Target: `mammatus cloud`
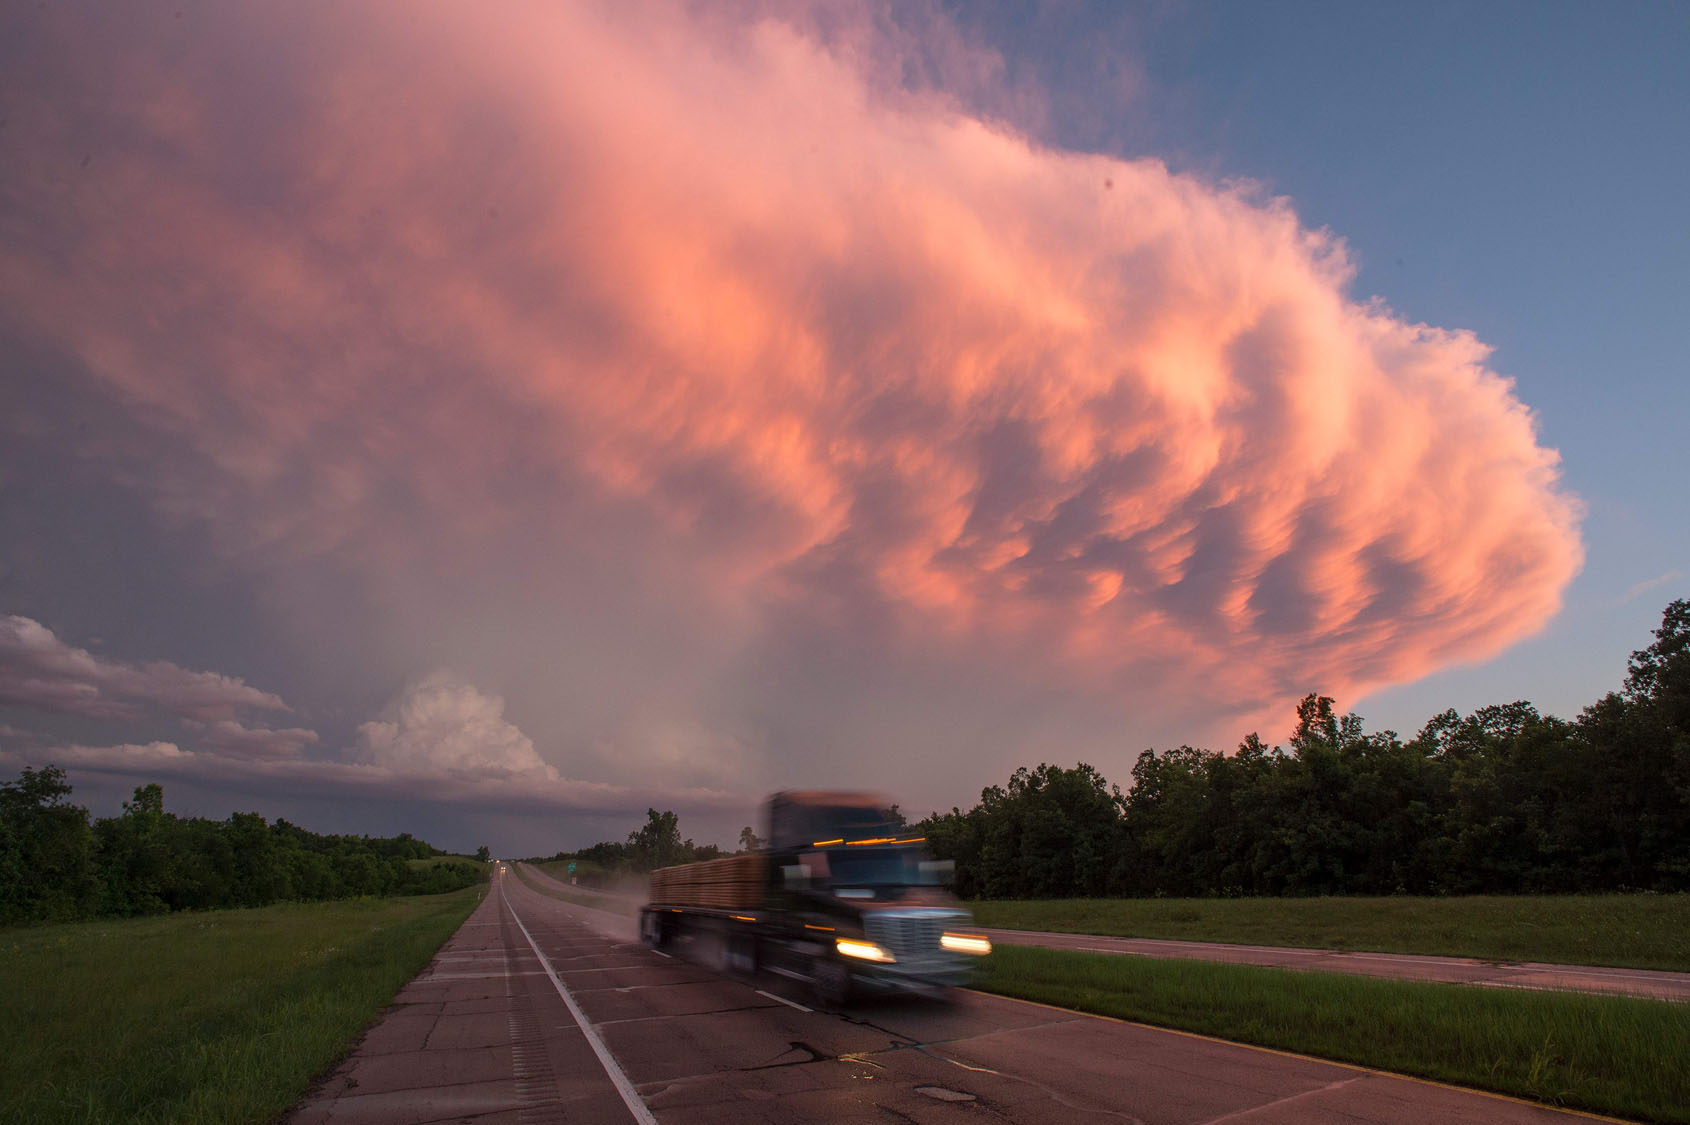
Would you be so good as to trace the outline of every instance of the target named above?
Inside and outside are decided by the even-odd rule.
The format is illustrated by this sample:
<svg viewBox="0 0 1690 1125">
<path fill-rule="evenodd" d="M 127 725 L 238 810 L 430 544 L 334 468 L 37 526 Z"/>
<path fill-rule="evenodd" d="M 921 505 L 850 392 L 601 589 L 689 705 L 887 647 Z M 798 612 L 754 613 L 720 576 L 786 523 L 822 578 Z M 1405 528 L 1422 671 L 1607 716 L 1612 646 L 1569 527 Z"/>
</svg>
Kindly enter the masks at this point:
<svg viewBox="0 0 1690 1125">
<path fill-rule="evenodd" d="M 207 672 L 194 672 L 162 660 L 138 664 L 105 659 L 63 642 L 42 624 L 27 617 L 0 614 L 0 702 L 99 719 L 128 719 L 142 717 L 149 705 L 181 719 L 232 726 L 237 709 L 288 710 L 279 697 L 249 686 L 240 679 Z"/>
<path fill-rule="evenodd" d="M 1472 334 L 1409 323 L 1346 292 L 1353 272 L 1340 241 L 1301 227 L 1288 202 L 1170 172 L 1162 163 L 1059 151 L 963 112 L 940 94 L 879 86 L 870 42 L 828 47 L 778 19 L 703 19 L 681 4 L 506 5 L 494 16 L 445 5 L 214 10 L 170 27 L 130 13 L 91 39 L 74 15 L 41 15 L 2 137 L 0 300 L 15 331 L 75 354 L 104 392 L 133 409 L 137 430 L 109 454 L 168 517 L 206 528 L 224 553 L 274 582 L 324 561 L 365 581 L 395 637 L 465 631 L 443 590 L 515 584 L 536 614 L 570 622 L 593 576 L 627 572 L 596 595 L 628 610 L 658 604 L 669 625 L 637 643 L 653 656 L 708 638 L 723 666 L 785 629 L 826 640 L 785 656 L 824 681 L 833 647 L 996 664 L 1005 675 L 1133 710 L 1261 714 L 1313 689 L 1344 696 L 1492 654 L 1545 624 L 1582 561 L 1578 511 L 1527 411 Z M 494 732 L 485 767 L 522 774 L 540 758 L 477 699 L 427 687 L 360 737 L 366 768 L 447 761 L 460 751 L 434 724 L 455 716 Z M 700 710 L 765 720 L 785 704 L 740 685 Z"/>
</svg>

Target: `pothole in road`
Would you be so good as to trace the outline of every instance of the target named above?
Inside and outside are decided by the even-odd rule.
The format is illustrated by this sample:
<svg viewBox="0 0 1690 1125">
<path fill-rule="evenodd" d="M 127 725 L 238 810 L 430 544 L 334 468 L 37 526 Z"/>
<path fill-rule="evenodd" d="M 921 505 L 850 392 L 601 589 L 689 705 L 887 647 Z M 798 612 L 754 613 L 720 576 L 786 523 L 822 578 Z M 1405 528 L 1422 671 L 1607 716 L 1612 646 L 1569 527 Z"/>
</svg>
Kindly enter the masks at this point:
<svg viewBox="0 0 1690 1125">
<path fill-rule="evenodd" d="M 915 1092 L 937 1100 L 948 1102 L 964 1102 L 976 1100 L 976 1095 L 937 1086 L 918 1086 L 914 1088 Z"/>
</svg>

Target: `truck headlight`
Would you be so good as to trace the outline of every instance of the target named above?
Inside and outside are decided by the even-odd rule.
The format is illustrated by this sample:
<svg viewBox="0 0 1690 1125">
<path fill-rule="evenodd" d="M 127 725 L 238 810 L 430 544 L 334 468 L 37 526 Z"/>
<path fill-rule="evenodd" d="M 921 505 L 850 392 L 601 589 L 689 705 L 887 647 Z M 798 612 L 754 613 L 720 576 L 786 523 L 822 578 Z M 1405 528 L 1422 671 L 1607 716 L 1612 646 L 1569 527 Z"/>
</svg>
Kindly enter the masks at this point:
<svg viewBox="0 0 1690 1125">
<path fill-rule="evenodd" d="M 871 942 L 841 938 L 836 940 L 836 950 L 844 956 L 880 963 L 891 963 L 896 960 L 891 953 L 877 944 Z"/>
<path fill-rule="evenodd" d="M 960 934 L 947 932 L 942 935 L 940 943 L 942 948 L 948 951 L 978 955 L 990 954 L 992 947 L 990 941 L 985 936 Z"/>
</svg>

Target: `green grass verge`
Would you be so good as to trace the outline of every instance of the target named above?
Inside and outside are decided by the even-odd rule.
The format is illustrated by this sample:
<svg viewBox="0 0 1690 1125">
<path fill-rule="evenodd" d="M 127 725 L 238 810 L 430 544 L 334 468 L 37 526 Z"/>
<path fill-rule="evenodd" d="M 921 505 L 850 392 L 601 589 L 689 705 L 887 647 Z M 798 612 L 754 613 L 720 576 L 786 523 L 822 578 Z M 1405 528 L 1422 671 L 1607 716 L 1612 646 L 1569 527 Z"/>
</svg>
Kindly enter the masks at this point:
<svg viewBox="0 0 1690 1125">
<path fill-rule="evenodd" d="M 297 904 L 0 931 L 0 1122 L 251 1122 L 275 1119 L 306 1090 L 311 1080 L 345 1053 L 368 1024 L 471 912 L 485 891 L 475 886 L 451 894 Z"/>
<path fill-rule="evenodd" d="M 1024 901 L 978 901 L 968 904 L 982 926 L 1134 937 L 1471 957 L 1485 960 L 1532 961 L 1690 971 L 1690 895 L 1633 894 L 1594 896 L 1522 896 L 1193 899 L 1083 899 Z"/>
<path fill-rule="evenodd" d="M 513 871 L 525 885 L 541 894 L 574 904 L 630 917 L 638 915 L 638 905 L 630 900 L 614 896 L 582 893 L 535 879 L 525 870 L 526 864 L 512 864 Z"/>
<path fill-rule="evenodd" d="M 1336 974 L 999 946 L 985 963 L 980 987 L 998 994 L 1544 1101 L 1552 1104 L 1647 1120 L 1690 1123 L 1690 1008 L 1659 1001 L 1368 979 Z"/>
</svg>

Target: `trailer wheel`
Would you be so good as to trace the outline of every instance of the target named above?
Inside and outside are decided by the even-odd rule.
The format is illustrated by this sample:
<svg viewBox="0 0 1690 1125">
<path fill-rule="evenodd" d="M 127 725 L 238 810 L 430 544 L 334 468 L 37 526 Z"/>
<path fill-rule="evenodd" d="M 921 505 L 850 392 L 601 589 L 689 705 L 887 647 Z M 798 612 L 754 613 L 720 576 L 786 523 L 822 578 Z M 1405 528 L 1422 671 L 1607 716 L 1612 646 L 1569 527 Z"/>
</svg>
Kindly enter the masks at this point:
<svg viewBox="0 0 1690 1125">
<path fill-rule="evenodd" d="M 812 988 L 818 1000 L 825 1006 L 842 1008 L 850 1005 L 853 990 L 850 972 L 846 965 L 834 958 L 818 957 L 812 964 Z"/>
<path fill-rule="evenodd" d="M 645 911 L 641 917 L 641 937 L 653 949 L 660 950 L 669 944 L 669 933 L 662 916 L 654 911 Z"/>
</svg>

